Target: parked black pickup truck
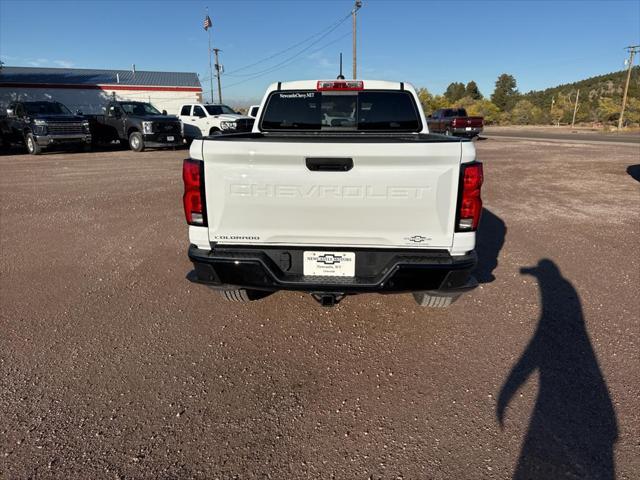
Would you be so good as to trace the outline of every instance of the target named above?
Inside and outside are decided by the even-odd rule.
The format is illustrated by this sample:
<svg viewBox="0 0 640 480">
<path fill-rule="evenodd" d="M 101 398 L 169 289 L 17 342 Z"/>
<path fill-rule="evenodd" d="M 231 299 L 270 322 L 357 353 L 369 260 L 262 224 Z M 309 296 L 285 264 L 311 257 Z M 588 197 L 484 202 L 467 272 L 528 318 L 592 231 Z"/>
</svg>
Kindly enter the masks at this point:
<svg viewBox="0 0 640 480">
<path fill-rule="evenodd" d="M 183 137 L 182 124 L 178 118 L 159 111 L 150 103 L 131 101 L 109 101 L 103 109 L 104 115 L 87 115 L 91 125 L 91 129 L 95 142 L 127 141 L 131 150 L 139 152 L 148 147 L 153 148 L 173 147 L 183 145 Z"/>
<path fill-rule="evenodd" d="M 9 127 L 9 123 L 7 121 L 6 117 L 0 117 L 0 150 L 8 149 L 10 145 L 10 141 L 11 131 Z"/>
<path fill-rule="evenodd" d="M 4 120 L 6 132 L 3 136 L 3 142 L 8 144 L 15 143 L 25 144 L 30 154 L 36 155 L 41 153 L 42 149 L 58 145 L 67 145 L 75 147 L 89 148 L 91 141 L 89 122 L 82 116 L 72 114 L 70 110 L 59 102 L 47 101 L 31 101 L 27 102 L 12 102 L 6 110 L 7 116 Z"/>
</svg>

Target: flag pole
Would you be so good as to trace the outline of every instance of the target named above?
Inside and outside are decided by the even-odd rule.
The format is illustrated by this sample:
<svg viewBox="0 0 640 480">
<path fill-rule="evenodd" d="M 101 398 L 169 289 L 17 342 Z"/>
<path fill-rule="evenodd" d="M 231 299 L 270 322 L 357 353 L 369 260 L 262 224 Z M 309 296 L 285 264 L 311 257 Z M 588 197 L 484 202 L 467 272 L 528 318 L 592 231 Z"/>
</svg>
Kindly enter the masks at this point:
<svg viewBox="0 0 640 480">
<path fill-rule="evenodd" d="M 211 52 L 212 54 L 211 45 L 211 27 L 206 29 L 208 34 L 208 52 L 209 62 L 210 78 L 209 76 L 210 82 L 210 102 L 213 103 L 213 74 L 212 63 Z M 208 7 L 206 7 L 206 19 L 209 19 L 208 12 Z"/>
</svg>

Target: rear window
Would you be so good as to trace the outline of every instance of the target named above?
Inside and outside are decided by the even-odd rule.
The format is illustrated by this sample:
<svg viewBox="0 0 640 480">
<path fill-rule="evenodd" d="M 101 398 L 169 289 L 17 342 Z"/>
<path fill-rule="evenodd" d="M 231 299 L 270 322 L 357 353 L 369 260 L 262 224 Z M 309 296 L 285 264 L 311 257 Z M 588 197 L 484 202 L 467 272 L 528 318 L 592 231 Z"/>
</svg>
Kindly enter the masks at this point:
<svg viewBox="0 0 640 480">
<path fill-rule="evenodd" d="M 400 132 L 419 132 L 422 128 L 419 114 L 411 93 L 406 91 L 371 91 L 283 91 L 273 92 L 268 98 L 261 122 L 261 131 L 334 131 L 338 132 L 359 131 Z"/>
<path fill-rule="evenodd" d="M 445 111 L 445 116 L 448 117 L 465 117 L 467 116 L 467 112 L 464 108 L 460 108 L 458 109 L 449 109 Z"/>
<path fill-rule="evenodd" d="M 238 114 L 234 110 L 229 107 L 225 105 L 205 105 L 205 107 L 208 113 L 213 116 L 217 115 L 228 114 Z"/>
</svg>

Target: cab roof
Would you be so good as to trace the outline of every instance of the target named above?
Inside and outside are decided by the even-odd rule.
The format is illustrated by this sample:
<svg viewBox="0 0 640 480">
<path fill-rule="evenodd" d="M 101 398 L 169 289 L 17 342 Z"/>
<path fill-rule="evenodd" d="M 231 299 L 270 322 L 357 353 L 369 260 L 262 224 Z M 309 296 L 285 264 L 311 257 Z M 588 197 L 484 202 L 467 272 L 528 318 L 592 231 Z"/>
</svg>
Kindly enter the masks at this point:
<svg viewBox="0 0 640 480">
<path fill-rule="evenodd" d="M 280 82 L 273 83 L 269 86 L 268 91 L 281 90 L 316 90 L 319 81 L 323 82 L 338 81 L 335 79 L 317 79 L 313 80 L 303 80 Z M 410 83 L 402 82 L 378 80 L 374 80 L 358 79 L 358 81 L 363 82 L 363 90 L 410 90 L 414 91 L 413 87 Z M 347 79 L 343 81 L 350 81 Z"/>
</svg>

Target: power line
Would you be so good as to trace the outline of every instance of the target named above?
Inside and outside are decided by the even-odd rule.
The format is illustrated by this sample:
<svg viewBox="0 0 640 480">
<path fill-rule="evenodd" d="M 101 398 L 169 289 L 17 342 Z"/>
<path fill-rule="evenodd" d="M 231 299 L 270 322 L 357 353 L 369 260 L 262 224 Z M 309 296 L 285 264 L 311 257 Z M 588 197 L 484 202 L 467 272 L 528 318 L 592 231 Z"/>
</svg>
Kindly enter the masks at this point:
<svg viewBox="0 0 640 480">
<path fill-rule="evenodd" d="M 246 74 L 236 75 L 236 72 L 238 72 L 262 63 L 281 55 L 298 47 L 306 43 L 312 39 L 327 32 L 314 43 L 316 43 L 333 31 L 347 20 L 351 14 L 350 13 L 326 27 L 318 32 L 291 46 L 277 52 L 262 59 L 234 70 L 233 70 L 225 75 L 234 76 L 251 75 L 253 74 Z"/>
<path fill-rule="evenodd" d="M 226 86 L 228 88 L 242 84 L 257 78 L 273 72 L 283 68 L 299 60 L 298 56 L 313 45 L 311 45 L 302 51 L 298 54 L 283 62 L 267 70 L 257 74 L 251 77 Z M 325 44 L 317 49 L 310 52 L 312 54 L 322 50 L 327 47 L 331 45 L 336 43 L 346 37 L 351 35 L 352 31 L 350 31 L 337 38 L 332 41 Z"/>
<path fill-rule="evenodd" d="M 322 40 L 328 36 L 332 33 L 343 23 L 349 18 L 345 17 L 342 21 L 334 26 L 319 37 L 311 43 L 291 56 L 280 62 L 274 65 L 263 70 L 247 74 L 240 74 L 236 75 L 228 74 L 226 75 L 235 76 L 242 76 L 255 77 L 264 74 L 269 73 L 275 69 L 277 69 L 304 53 L 311 48 L 316 45 Z"/>
</svg>

